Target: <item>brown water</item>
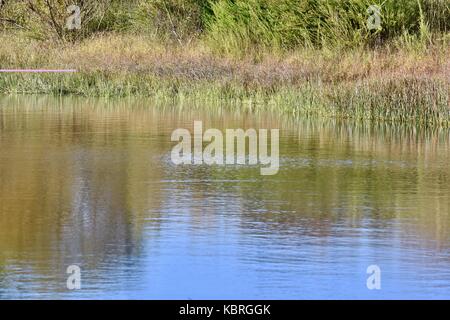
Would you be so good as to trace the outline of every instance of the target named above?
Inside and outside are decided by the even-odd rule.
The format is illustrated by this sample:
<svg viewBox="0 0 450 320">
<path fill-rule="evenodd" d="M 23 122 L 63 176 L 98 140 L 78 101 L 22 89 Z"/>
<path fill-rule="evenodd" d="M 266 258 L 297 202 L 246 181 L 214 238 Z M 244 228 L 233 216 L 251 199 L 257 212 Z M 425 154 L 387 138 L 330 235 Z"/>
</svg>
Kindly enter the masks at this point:
<svg viewBox="0 0 450 320">
<path fill-rule="evenodd" d="M 146 99 L 107 101 L 69 98 L 31 97 L 1 97 L 0 102 L 0 298 L 205 298 L 281 298 L 292 299 L 315 298 L 450 298 L 450 135 L 448 129 L 419 130 L 398 125 L 379 125 L 343 123 L 331 120 L 287 120 L 266 112 L 253 115 L 241 110 L 234 112 L 215 108 L 173 107 L 156 106 Z M 171 161 L 170 153 L 174 143 L 169 140 L 175 128 L 192 128 L 194 120 L 202 120 L 205 128 L 280 128 L 280 172 L 274 176 L 260 176 L 259 166 L 233 165 L 220 166 L 194 165 L 175 166 Z M 82 273 L 80 290 L 68 290 L 66 285 L 68 265 L 79 265 Z M 366 267 L 377 264 L 381 270 L 381 290 L 368 290 Z"/>
</svg>

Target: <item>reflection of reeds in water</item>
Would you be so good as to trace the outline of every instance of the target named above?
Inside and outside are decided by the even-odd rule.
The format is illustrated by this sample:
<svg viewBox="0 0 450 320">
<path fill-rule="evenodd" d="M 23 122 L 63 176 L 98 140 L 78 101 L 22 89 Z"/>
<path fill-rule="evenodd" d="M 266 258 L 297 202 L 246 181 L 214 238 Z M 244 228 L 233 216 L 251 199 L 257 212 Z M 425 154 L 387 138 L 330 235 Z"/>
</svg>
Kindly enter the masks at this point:
<svg viewBox="0 0 450 320">
<path fill-rule="evenodd" d="M 97 269 L 114 257 L 116 266 L 121 263 L 117 258 L 132 255 L 139 255 L 144 223 L 151 224 L 161 199 L 159 188 L 149 190 L 147 182 L 161 180 L 161 174 L 157 166 L 151 166 L 153 151 L 159 149 L 157 142 L 145 141 L 147 148 L 142 148 L 138 141 L 132 139 L 134 132 L 126 130 L 133 126 L 128 117 L 104 121 L 108 111 L 107 106 L 103 105 L 106 109 L 84 113 L 77 109 L 77 103 L 72 104 L 67 101 L 38 97 L 26 99 L 10 97 L 1 101 L 0 120 L 0 144 L 3 151 L 0 163 L 1 182 L 0 191 L 0 265 L 9 260 L 25 264 L 34 261 L 30 267 L 42 275 L 54 272 L 64 278 L 65 268 L 71 264 L 82 264 L 84 270 Z M 152 230 L 158 231 L 157 224 Z"/>
<path fill-rule="evenodd" d="M 287 140 L 280 148 L 280 156 L 289 158 L 280 162 L 279 189 L 271 182 L 272 196 L 268 199 L 261 196 L 260 201 L 267 204 L 264 209 L 264 214 L 257 213 L 250 215 L 249 219 L 265 221 L 281 232 L 292 232 L 296 230 L 322 236 L 328 234 L 337 222 L 341 220 L 345 224 L 360 226 L 363 221 L 370 220 L 374 228 L 384 223 L 405 221 L 403 228 L 417 228 L 407 231 L 414 233 L 419 229 L 419 234 L 436 240 L 436 245 L 443 247 L 448 240 L 450 217 L 450 133 L 448 129 L 440 128 L 430 129 L 399 125 L 334 120 L 320 121 L 310 120 L 298 121 L 288 120 L 288 124 L 283 125 L 288 135 Z M 247 208 L 249 212 L 256 211 L 249 204 Z M 271 214 L 281 210 L 284 214 Z M 252 193 L 257 196 L 261 194 L 253 190 Z M 264 189 L 264 185 L 258 186 L 254 188 Z"/>
<path fill-rule="evenodd" d="M 157 238 L 161 222 L 169 212 L 171 202 L 186 196 L 196 200 L 184 204 L 185 213 L 192 216 L 193 230 L 218 220 L 203 215 L 218 214 L 217 208 L 233 210 L 234 217 L 243 223 L 258 222 L 265 224 L 272 232 L 310 232 L 326 239 L 330 234 L 333 223 L 340 219 L 352 226 L 368 220 L 375 225 L 406 219 L 418 220 L 419 235 L 436 239 L 441 246 L 448 240 L 450 214 L 449 165 L 450 138 L 448 129 L 333 119 L 293 118 L 261 112 L 254 114 L 223 108 L 207 109 L 188 105 L 153 104 L 149 99 L 124 98 L 112 100 L 102 99 L 9 96 L 0 99 L 1 186 L 0 243 L 1 260 L 20 257 L 21 253 L 33 251 L 45 261 L 64 261 L 65 254 L 74 255 L 80 252 L 90 258 L 86 263 L 98 264 L 109 243 L 122 255 L 135 254 L 146 227 L 150 226 Z M 203 120 L 206 128 L 281 128 L 280 154 L 282 171 L 270 181 L 256 174 L 254 168 L 246 167 L 224 171 L 222 167 L 192 168 L 187 172 L 161 161 L 171 151 L 170 134 L 175 128 L 192 126 L 193 120 Z M 176 187 L 165 184 L 160 181 L 179 181 Z M 199 203 L 207 206 L 203 211 Z"/>
</svg>

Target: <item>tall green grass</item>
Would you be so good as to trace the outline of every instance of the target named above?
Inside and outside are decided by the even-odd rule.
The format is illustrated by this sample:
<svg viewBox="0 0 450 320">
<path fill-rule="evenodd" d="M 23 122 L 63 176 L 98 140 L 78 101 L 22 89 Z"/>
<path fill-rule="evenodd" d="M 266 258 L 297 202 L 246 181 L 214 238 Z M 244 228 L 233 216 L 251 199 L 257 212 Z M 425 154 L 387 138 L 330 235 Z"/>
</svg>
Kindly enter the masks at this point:
<svg viewBox="0 0 450 320">
<path fill-rule="evenodd" d="M 208 18 L 206 35 L 210 45 L 221 51 L 230 53 L 241 52 L 250 52 L 256 48 L 265 48 L 287 50 L 299 47 L 352 47 L 379 44 L 388 40 L 405 35 L 419 35 L 419 38 L 429 37 L 430 33 L 442 34 L 450 31 L 450 2 L 445 0 L 219 0 L 211 2 L 212 13 Z M 372 4 L 381 7 L 381 28 L 377 30 L 369 30 L 367 23 L 369 16 L 367 10 Z"/>
</svg>

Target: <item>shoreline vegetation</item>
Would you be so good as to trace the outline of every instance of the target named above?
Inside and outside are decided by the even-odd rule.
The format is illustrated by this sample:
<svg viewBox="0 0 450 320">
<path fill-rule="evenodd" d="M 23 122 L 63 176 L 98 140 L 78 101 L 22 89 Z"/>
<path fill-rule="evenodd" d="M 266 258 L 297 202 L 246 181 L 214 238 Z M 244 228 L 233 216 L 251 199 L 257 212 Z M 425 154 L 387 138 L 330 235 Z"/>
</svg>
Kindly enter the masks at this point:
<svg viewBox="0 0 450 320">
<path fill-rule="evenodd" d="M 0 8 L 0 42 L 0 69 L 34 68 L 77 69 L 75 74 L 0 74 L 0 94 L 39 94 L 97 96 L 145 96 L 164 102 L 243 106 L 255 111 L 269 108 L 296 116 L 317 116 L 414 123 L 421 126 L 450 126 L 450 3 L 440 0 L 387 0 L 379 4 L 382 15 L 380 29 L 367 31 L 367 9 L 372 1 L 358 0 L 333 1 L 309 0 L 248 0 L 183 1 L 173 0 L 100 1 L 87 3 L 86 25 L 79 30 L 65 30 L 65 1 L 54 1 L 54 5 L 47 9 L 44 1 L 31 1 L 35 6 L 30 8 L 25 1 L 10 1 Z"/>
</svg>

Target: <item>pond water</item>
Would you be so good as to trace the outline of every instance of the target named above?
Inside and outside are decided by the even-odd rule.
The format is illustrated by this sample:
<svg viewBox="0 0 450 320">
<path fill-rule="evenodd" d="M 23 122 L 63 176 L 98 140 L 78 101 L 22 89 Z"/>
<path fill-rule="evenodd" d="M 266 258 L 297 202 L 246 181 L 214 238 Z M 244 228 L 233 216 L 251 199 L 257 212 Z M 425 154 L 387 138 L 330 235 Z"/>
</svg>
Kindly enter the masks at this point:
<svg viewBox="0 0 450 320">
<path fill-rule="evenodd" d="M 0 298 L 99 299 L 311 299 L 450 298 L 450 132 L 445 129 L 424 130 L 400 125 L 351 123 L 328 119 L 289 119 L 271 113 L 208 107 L 155 105 L 148 99 L 117 99 L 112 101 L 81 98 L 23 97 L 4 96 L 0 98 Z M 192 129 L 194 120 L 202 120 L 204 128 L 280 128 L 280 167 L 277 175 L 262 176 L 258 165 L 174 165 L 170 156 L 172 148 L 171 133 L 178 128 Z M 81 268 L 81 290 L 69 290 L 66 285 L 70 264 Z M 380 290 L 369 290 L 367 268 L 373 264 L 380 268 Z"/>
</svg>

